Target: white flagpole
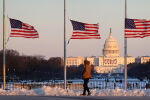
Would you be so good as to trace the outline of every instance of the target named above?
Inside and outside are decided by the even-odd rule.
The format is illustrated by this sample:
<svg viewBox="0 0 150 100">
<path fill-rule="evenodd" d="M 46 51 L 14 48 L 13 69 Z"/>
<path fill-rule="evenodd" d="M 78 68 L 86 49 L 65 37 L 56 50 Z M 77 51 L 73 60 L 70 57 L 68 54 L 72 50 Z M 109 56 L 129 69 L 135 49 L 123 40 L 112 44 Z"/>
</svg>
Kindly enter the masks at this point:
<svg viewBox="0 0 150 100">
<path fill-rule="evenodd" d="M 64 0 L 64 89 L 66 89 L 66 0 Z"/>
<path fill-rule="evenodd" d="M 125 38 L 125 30 L 124 32 L 124 50 L 125 48 L 124 53 L 124 71 L 125 85 L 125 91 L 127 88 L 127 38 Z M 127 18 L 127 0 L 125 0 L 125 18 Z M 125 29 L 125 25 L 124 28 Z"/>
<path fill-rule="evenodd" d="M 5 25 L 6 27 L 5 20 L 5 0 L 3 0 L 3 89 L 7 89 L 5 88 L 6 82 L 6 65 L 5 67 L 6 63 L 6 54 L 5 50 L 6 46 L 5 42 L 6 38 L 6 29 Z"/>
</svg>

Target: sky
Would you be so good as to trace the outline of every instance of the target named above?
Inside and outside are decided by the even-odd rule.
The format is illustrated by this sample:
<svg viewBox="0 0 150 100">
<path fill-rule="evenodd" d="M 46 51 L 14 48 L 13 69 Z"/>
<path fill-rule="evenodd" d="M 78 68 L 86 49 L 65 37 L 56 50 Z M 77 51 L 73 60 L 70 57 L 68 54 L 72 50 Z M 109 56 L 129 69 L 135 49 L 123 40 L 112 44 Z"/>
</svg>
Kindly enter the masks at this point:
<svg viewBox="0 0 150 100">
<path fill-rule="evenodd" d="M 64 32 L 63 34 L 64 28 L 64 4 L 63 6 L 64 0 L 6 0 L 6 15 L 11 18 L 17 19 L 34 26 L 37 31 L 38 31 L 40 38 L 36 39 L 16 38 L 10 38 L 6 46 L 7 49 L 13 49 L 19 51 L 19 54 L 44 56 L 45 58 L 54 57 L 63 57 L 64 53 Z M 124 0 L 66 0 L 66 27 L 67 41 L 71 37 L 72 31 L 72 26 L 69 20 L 71 19 L 76 21 L 85 22 L 93 24 L 98 22 L 100 27 L 99 32 L 101 36 L 101 39 L 89 40 L 91 39 L 85 40 L 71 40 L 67 48 L 67 56 L 94 56 L 92 55 L 98 56 L 102 56 L 102 52 L 104 45 L 105 40 L 108 38 L 109 34 L 110 28 L 112 28 L 113 37 L 117 40 L 121 55 L 122 57 L 124 54 L 124 18 L 125 18 Z M 148 13 L 150 9 L 150 0 L 127 0 L 127 17 L 129 18 L 150 19 L 150 13 Z M 142 39 L 127 39 L 128 44 L 127 49 L 128 47 L 128 54 L 135 57 L 140 56 L 150 56 L 150 45 L 149 47 L 150 40 L 150 36 Z M 2 42 L 3 30 L 2 6 L 3 0 L 0 0 L 0 20 L 1 18 L 0 25 L 0 50 L 3 46 Z M 7 17 L 6 24 L 6 38 L 10 37 L 9 36 L 10 30 L 10 25 Z"/>
</svg>

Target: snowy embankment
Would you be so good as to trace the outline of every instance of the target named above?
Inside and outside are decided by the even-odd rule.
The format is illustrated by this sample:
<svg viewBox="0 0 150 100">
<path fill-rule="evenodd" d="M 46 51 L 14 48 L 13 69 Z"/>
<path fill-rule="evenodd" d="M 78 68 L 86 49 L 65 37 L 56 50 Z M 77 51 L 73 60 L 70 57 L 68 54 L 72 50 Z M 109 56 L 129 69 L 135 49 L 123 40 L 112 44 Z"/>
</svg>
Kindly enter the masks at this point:
<svg viewBox="0 0 150 100">
<path fill-rule="evenodd" d="M 56 88 L 58 87 L 53 88 L 44 86 L 45 87 L 43 87 L 39 89 L 34 89 L 30 90 L 22 89 L 6 90 L 0 89 L 0 95 L 23 95 L 34 96 L 32 95 L 37 96 L 80 96 L 81 93 L 82 95 L 82 91 L 80 90 L 81 91 L 77 90 L 65 90 L 61 88 Z M 150 96 L 150 89 L 144 90 L 145 89 L 141 90 L 140 89 L 130 90 L 125 90 L 117 88 L 116 89 L 112 89 L 96 90 L 97 89 L 91 90 L 92 96 Z"/>
</svg>

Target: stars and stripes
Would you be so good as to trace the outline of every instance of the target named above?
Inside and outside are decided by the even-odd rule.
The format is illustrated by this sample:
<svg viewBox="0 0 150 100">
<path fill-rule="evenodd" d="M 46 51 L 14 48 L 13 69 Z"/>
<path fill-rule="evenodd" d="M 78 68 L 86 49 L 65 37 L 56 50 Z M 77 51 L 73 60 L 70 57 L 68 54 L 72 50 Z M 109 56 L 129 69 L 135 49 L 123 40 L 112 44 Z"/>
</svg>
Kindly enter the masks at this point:
<svg viewBox="0 0 150 100">
<path fill-rule="evenodd" d="M 150 36 L 150 20 L 142 19 L 127 19 L 126 17 L 125 22 L 125 38 L 142 38 Z"/>
<path fill-rule="evenodd" d="M 27 24 L 15 19 L 11 19 L 10 17 L 11 30 L 10 37 L 17 37 L 32 38 L 39 38 L 38 31 L 37 33 L 36 29 L 34 29 L 34 27 L 28 24 Z"/>
<path fill-rule="evenodd" d="M 97 24 L 91 24 L 79 22 L 71 20 L 71 21 L 73 28 L 73 33 L 71 39 L 100 39 L 100 34 L 98 34 L 99 25 Z"/>
</svg>

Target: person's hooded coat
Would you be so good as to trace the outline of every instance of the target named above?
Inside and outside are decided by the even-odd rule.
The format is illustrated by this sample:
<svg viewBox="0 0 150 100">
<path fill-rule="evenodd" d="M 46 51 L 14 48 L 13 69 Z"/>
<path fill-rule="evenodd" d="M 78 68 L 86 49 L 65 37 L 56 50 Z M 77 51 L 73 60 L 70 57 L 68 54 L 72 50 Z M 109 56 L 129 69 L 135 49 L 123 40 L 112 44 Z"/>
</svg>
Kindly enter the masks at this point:
<svg viewBox="0 0 150 100">
<path fill-rule="evenodd" d="M 85 79 L 89 78 L 87 79 L 91 78 L 91 66 L 89 61 L 87 61 L 89 62 L 84 64 L 84 68 L 82 72 L 82 78 Z"/>
</svg>

